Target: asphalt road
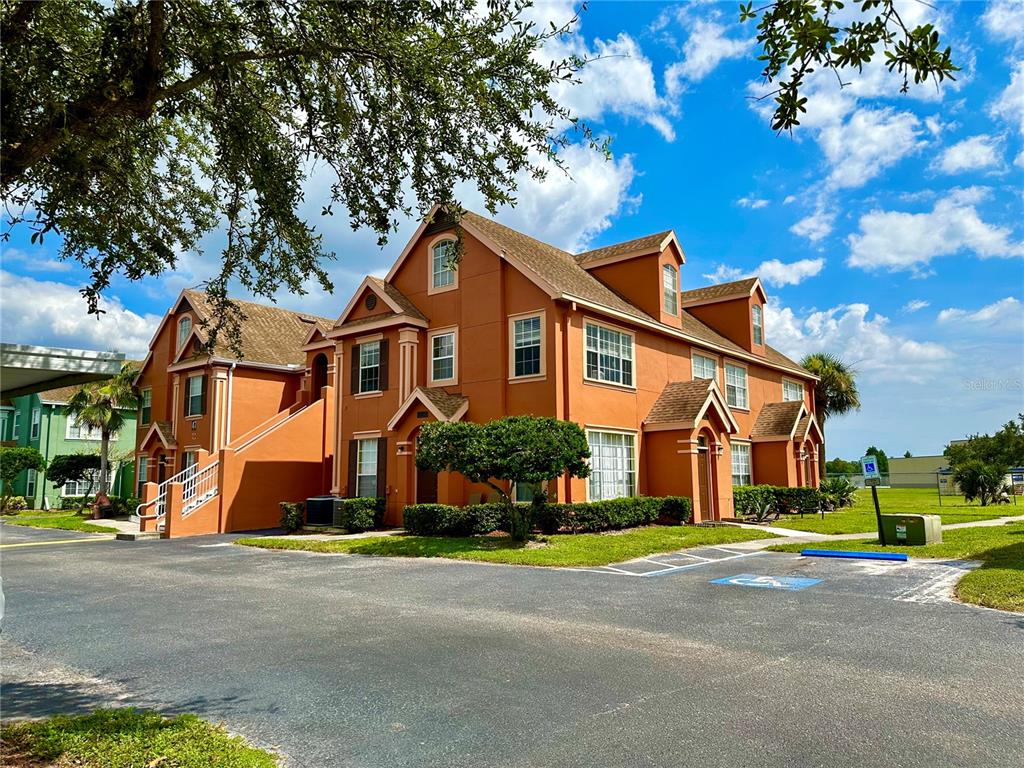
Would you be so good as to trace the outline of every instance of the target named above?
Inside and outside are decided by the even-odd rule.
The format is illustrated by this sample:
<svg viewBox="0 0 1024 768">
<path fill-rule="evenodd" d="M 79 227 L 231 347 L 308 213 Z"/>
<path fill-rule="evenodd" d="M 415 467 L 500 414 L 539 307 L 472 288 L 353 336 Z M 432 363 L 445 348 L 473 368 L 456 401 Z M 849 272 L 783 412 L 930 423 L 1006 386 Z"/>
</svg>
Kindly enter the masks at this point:
<svg viewBox="0 0 1024 768">
<path fill-rule="evenodd" d="M 867 565 L 766 554 L 699 565 L 655 578 L 438 561 L 383 559 L 261 551 L 232 546 L 224 536 L 188 540 L 5 546 L 1 552 L 5 595 L 3 716 L 85 710 L 113 699 L 170 711 L 191 711 L 226 724 L 261 745 L 276 745 L 295 766 L 745 766 L 803 768 L 810 766 L 1014 766 L 1024 765 L 1024 617 L 942 601 L 944 567 Z M 800 592 L 713 584 L 712 580 L 741 573 L 821 579 Z M 15 532 L 0 524 L 3 544 L 51 537 L 52 532 Z"/>
</svg>

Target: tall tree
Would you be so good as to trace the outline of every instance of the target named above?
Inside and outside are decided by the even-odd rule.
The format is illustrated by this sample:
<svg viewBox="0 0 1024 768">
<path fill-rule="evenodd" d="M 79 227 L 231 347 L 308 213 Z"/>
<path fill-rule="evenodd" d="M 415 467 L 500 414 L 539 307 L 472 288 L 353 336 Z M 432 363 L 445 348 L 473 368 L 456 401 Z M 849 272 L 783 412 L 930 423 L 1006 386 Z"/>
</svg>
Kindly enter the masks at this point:
<svg viewBox="0 0 1024 768">
<path fill-rule="evenodd" d="M 125 411 L 138 409 L 139 399 L 134 386 L 137 369 L 131 363 L 125 363 L 119 373 L 109 380 L 85 385 L 70 399 L 65 409 L 66 413 L 77 418 L 78 422 L 101 431 L 99 493 L 108 494 L 109 486 L 110 437 L 125 426 Z"/>
<path fill-rule="evenodd" d="M 460 211 L 455 191 L 460 184 L 476 186 L 490 211 L 515 200 L 516 180 L 524 172 L 541 178 L 575 131 L 588 143 L 606 148 L 552 94 L 555 85 L 577 78 L 584 61 L 574 56 L 552 61 L 544 46 L 570 32 L 575 24 L 536 26 L 524 14 L 530 0 L 376 0 L 49 0 L 0 0 L 0 192 L 11 211 L 10 224 L 32 227 L 34 243 L 53 231 L 62 235 L 60 257 L 81 263 L 92 275 L 83 290 L 93 312 L 115 273 L 135 280 L 173 268 L 182 252 L 199 251 L 205 236 L 222 225 L 228 232 L 219 270 L 206 283 L 222 322 L 237 333 L 239 315 L 226 293 L 233 280 L 256 295 L 270 297 L 281 288 L 300 294 L 311 281 L 331 290 L 321 238 L 300 212 L 304 184 L 314 171 L 325 175 L 331 199 L 322 212 L 344 205 L 352 227 L 372 227 L 384 242 L 401 217 L 439 202 Z M 839 4 L 830 0 L 779 0 L 760 9 L 744 8 L 744 18 L 760 18 L 758 36 L 765 53 L 765 78 L 785 78 L 778 99 L 783 128 L 804 108 L 798 90 L 812 64 L 860 65 L 884 47 L 899 70 L 919 78 L 951 72 L 927 29 L 903 30 L 891 1 L 867 0 L 859 13 L 868 26 L 834 27 L 828 19 Z M 792 62 L 798 75 L 784 74 Z"/>
<path fill-rule="evenodd" d="M 826 421 L 833 416 L 838 416 L 860 408 L 860 401 L 856 381 L 856 371 L 832 353 L 820 352 L 806 355 L 800 364 L 820 379 L 815 385 L 816 415 L 824 437 Z M 821 477 L 825 477 L 825 451 L 823 445 L 819 455 Z"/>
<path fill-rule="evenodd" d="M 35 448 L 23 446 L 0 446 L 0 483 L 2 483 L 2 494 L 0 494 L 0 513 L 5 512 L 9 501 L 14 491 L 13 484 L 21 473 L 30 470 L 38 472 L 45 470 L 46 464 L 42 454 Z"/>
</svg>

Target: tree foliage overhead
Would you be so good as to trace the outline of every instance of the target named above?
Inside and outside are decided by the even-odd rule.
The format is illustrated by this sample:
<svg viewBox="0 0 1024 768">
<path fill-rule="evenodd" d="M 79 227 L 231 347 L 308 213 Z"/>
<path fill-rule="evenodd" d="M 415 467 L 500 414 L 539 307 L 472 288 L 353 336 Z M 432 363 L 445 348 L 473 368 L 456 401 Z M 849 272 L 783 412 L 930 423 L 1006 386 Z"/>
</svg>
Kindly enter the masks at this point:
<svg viewBox="0 0 1024 768">
<path fill-rule="evenodd" d="M 385 238 L 401 216 L 454 200 L 455 187 L 466 181 L 478 187 L 491 211 L 513 200 L 516 175 L 526 171 L 538 177 L 568 139 L 553 127 L 575 121 L 548 93 L 555 83 L 571 78 L 583 62 L 575 58 L 543 64 L 538 52 L 547 40 L 564 34 L 570 25 L 540 29 L 523 20 L 521 0 L 490 0 L 485 7 L 472 0 L 409 0 L 400 3 L 333 0 L 186 0 L 164 1 L 0 0 L 2 132 L 0 175 L 12 220 L 34 228 L 33 241 L 55 231 L 63 237 L 61 257 L 81 262 L 93 275 L 83 291 L 93 311 L 115 272 L 136 280 L 174 267 L 181 252 L 201 250 L 204 234 L 226 224 L 227 240 L 221 272 L 212 276 L 207 288 L 225 310 L 227 284 L 234 279 L 256 294 L 270 296 L 281 287 L 302 294 L 307 279 L 331 287 L 321 259 L 331 256 L 302 214 L 303 184 L 314 167 L 328 175 L 332 203 L 344 205 L 353 227 L 368 226 Z"/>
<path fill-rule="evenodd" d="M 860 0 L 851 4 L 860 10 L 847 22 L 836 21 L 847 4 L 838 0 L 777 0 L 756 8 L 753 2 L 740 6 L 740 21 L 757 21 L 757 43 L 763 51 L 757 59 L 765 63 L 761 75 L 767 83 L 779 83 L 767 96 L 773 96 L 776 104 L 771 127 L 779 131 L 791 130 L 800 123 L 800 115 L 807 112 L 807 97 L 801 94 L 809 76 L 817 70 L 832 70 L 841 86 L 848 85 L 843 80 L 844 71 L 862 71 L 864 66 L 881 54 L 889 71 L 898 73 L 903 79 L 902 92 L 908 92 L 911 79 L 917 84 L 932 80 L 937 84 L 946 79 L 955 80 L 954 73 L 961 69 L 953 63 L 950 46 L 943 49 L 938 31 L 930 24 L 910 27 L 900 15 L 896 0 Z"/>
</svg>

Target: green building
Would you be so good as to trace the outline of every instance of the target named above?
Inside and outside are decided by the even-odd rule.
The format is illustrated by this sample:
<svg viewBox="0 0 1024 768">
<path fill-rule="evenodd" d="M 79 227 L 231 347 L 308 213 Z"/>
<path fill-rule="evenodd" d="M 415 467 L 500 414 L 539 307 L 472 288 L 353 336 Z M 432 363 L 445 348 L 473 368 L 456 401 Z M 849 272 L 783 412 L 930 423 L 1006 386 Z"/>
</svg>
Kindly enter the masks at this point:
<svg viewBox="0 0 1024 768">
<path fill-rule="evenodd" d="M 65 414 L 65 405 L 81 386 L 69 386 L 14 398 L 0 405 L 0 441 L 9 446 L 29 446 L 38 449 L 48 464 L 55 456 L 67 454 L 100 454 L 100 433 L 78 423 L 76 419 Z M 137 412 L 126 408 L 124 428 L 110 440 L 110 494 L 120 496 L 134 496 L 134 456 Z M 59 508 L 63 497 L 82 497 L 89 483 L 69 483 L 65 486 L 55 487 L 45 479 L 45 475 L 28 470 L 14 482 L 14 495 L 24 496 L 30 508 Z M 98 488 L 98 482 L 93 482 L 93 494 Z"/>
</svg>

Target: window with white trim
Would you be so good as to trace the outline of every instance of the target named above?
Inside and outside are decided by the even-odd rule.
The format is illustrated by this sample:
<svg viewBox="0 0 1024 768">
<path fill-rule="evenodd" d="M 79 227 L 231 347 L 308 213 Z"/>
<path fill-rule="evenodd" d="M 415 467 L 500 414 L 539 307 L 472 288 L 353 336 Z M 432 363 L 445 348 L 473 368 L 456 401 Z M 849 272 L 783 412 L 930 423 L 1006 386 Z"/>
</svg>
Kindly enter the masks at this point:
<svg viewBox="0 0 1024 768">
<path fill-rule="evenodd" d="M 717 380 L 717 364 L 716 359 L 696 353 L 692 353 L 692 379 L 706 379 Z"/>
<path fill-rule="evenodd" d="M 101 439 L 102 435 L 102 430 L 98 427 L 93 426 L 82 423 L 77 415 L 71 415 L 67 416 L 66 439 L 71 440 L 92 440 L 97 441 Z"/>
<path fill-rule="evenodd" d="M 733 486 L 752 485 L 751 456 L 751 448 L 750 444 L 744 443 L 733 443 L 731 447 L 731 469 Z"/>
<path fill-rule="evenodd" d="M 359 393 L 375 392 L 380 391 L 380 341 L 365 342 L 358 345 L 359 359 Z"/>
<path fill-rule="evenodd" d="M 177 329 L 177 341 L 176 350 L 180 351 L 192 328 L 192 321 L 191 317 L 186 315 L 179 319 Z"/>
<path fill-rule="evenodd" d="M 20 436 L 20 411 L 16 410 L 13 412 L 12 431 L 12 440 L 18 440 Z"/>
<path fill-rule="evenodd" d="M 30 439 L 38 439 L 40 435 L 40 431 L 41 413 L 40 408 L 33 408 L 31 412 L 30 433 Z"/>
<path fill-rule="evenodd" d="M 186 417 L 191 417 L 203 415 L 203 375 L 189 376 L 186 381 L 186 408 L 185 413 Z"/>
<path fill-rule="evenodd" d="M 197 464 L 198 459 L 198 455 L 196 451 L 185 451 L 182 453 L 181 470 L 183 471 Z"/>
<path fill-rule="evenodd" d="M 729 405 L 733 407 L 744 408 L 748 408 L 747 369 L 741 366 L 726 363 L 725 368 L 726 398 Z"/>
<path fill-rule="evenodd" d="M 753 336 L 753 344 L 760 345 L 764 344 L 763 329 L 763 312 L 760 305 L 753 305 L 752 310 Z"/>
<path fill-rule="evenodd" d="M 589 480 L 589 499 L 593 501 L 636 496 L 635 435 L 631 433 L 611 432 L 588 430 L 587 434 L 591 455 L 590 461 L 591 473 Z"/>
<path fill-rule="evenodd" d="M 513 378 L 539 375 L 542 371 L 541 360 L 542 351 L 541 346 L 541 316 L 535 316 L 526 318 L 514 319 L 513 324 L 513 370 L 512 374 Z"/>
<path fill-rule="evenodd" d="M 455 249 L 455 240 L 444 240 L 434 245 L 432 249 L 431 263 L 432 267 L 432 285 L 434 289 L 446 287 L 453 285 L 455 281 L 455 267 L 454 263 Z"/>
<path fill-rule="evenodd" d="M 76 481 L 68 481 L 61 489 L 61 496 L 66 497 L 82 497 L 88 494 L 95 494 L 98 490 L 100 486 L 100 469 L 91 469 L 83 473 L 83 479 Z M 112 487 L 113 477 L 114 473 L 112 469 L 108 471 L 108 487 Z"/>
<path fill-rule="evenodd" d="M 8 409 L 0 410 L 0 441 L 7 439 L 7 428 L 9 417 L 9 413 Z"/>
<path fill-rule="evenodd" d="M 378 438 L 358 439 L 357 450 L 356 491 L 356 497 L 377 497 L 377 472 Z"/>
<path fill-rule="evenodd" d="M 148 479 L 148 456 L 140 456 L 138 458 L 136 478 L 136 496 L 141 498 L 143 493 L 143 488 Z"/>
<path fill-rule="evenodd" d="M 25 496 L 30 502 L 35 498 L 37 479 L 37 471 L 34 469 L 27 469 L 26 489 Z"/>
<path fill-rule="evenodd" d="M 140 394 L 140 424 L 147 425 L 151 423 L 152 413 L 152 390 L 147 388 L 142 390 Z"/>
<path fill-rule="evenodd" d="M 678 302 L 679 296 L 678 287 L 677 270 L 673 265 L 667 264 L 663 266 L 662 274 L 663 286 L 663 301 L 665 314 L 678 315 Z"/>
<path fill-rule="evenodd" d="M 454 380 L 455 376 L 455 332 L 450 332 L 436 334 L 431 337 L 431 380 L 434 382 Z"/>
<path fill-rule="evenodd" d="M 629 334 L 587 322 L 585 330 L 586 357 L 585 372 L 586 379 L 629 386 L 633 386 L 633 337 Z"/>
<path fill-rule="evenodd" d="M 783 401 L 804 401 L 804 388 L 802 383 L 785 379 L 783 379 Z"/>
</svg>

